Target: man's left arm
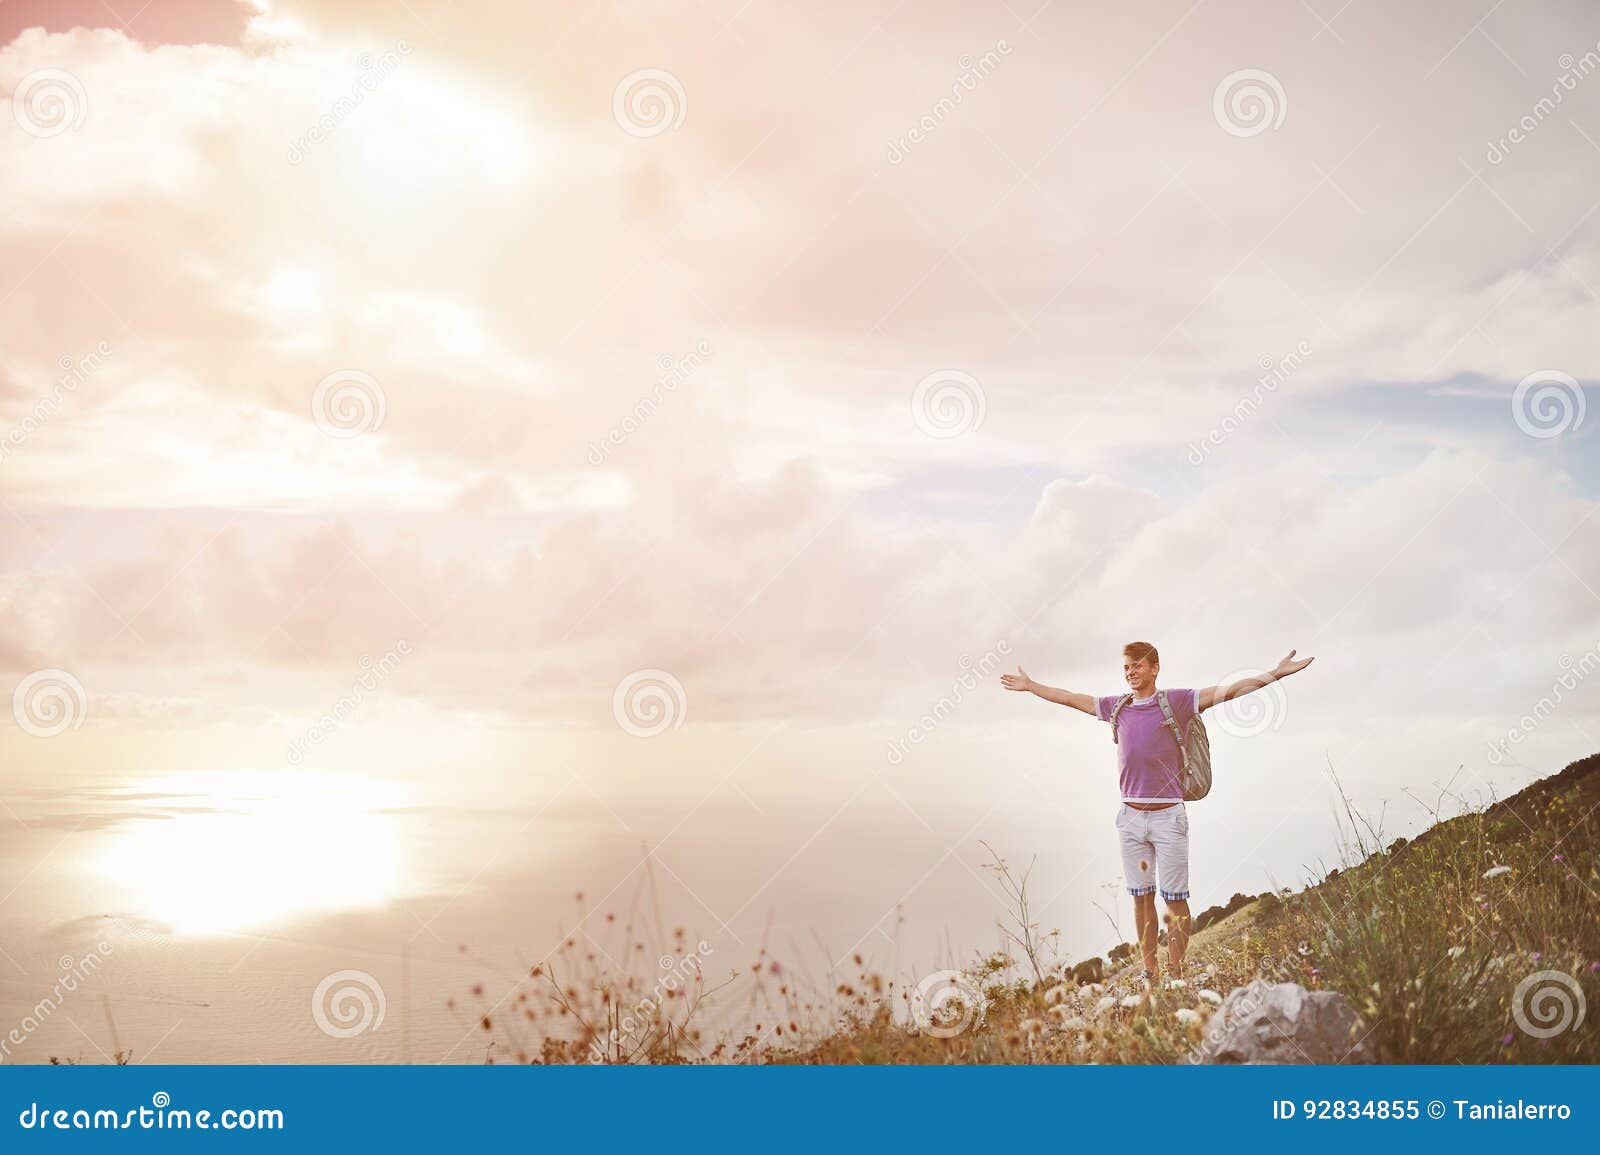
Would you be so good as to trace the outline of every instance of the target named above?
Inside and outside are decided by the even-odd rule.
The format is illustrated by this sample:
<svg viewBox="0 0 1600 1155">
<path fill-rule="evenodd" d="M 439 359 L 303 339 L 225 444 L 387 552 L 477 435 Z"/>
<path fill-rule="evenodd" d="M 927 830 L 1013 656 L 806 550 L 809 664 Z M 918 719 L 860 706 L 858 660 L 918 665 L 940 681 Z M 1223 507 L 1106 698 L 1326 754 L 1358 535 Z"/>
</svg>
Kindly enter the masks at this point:
<svg viewBox="0 0 1600 1155">
<path fill-rule="evenodd" d="M 1212 686 L 1196 691 L 1196 711 L 1201 711 L 1260 689 L 1272 683 L 1299 672 L 1311 664 L 1315 658 L 1295 659 L 1296 651 L 1292 650 L 1273 669 L 1262 674 L 1239 679 L 1229 683 Z"/>
</svg>

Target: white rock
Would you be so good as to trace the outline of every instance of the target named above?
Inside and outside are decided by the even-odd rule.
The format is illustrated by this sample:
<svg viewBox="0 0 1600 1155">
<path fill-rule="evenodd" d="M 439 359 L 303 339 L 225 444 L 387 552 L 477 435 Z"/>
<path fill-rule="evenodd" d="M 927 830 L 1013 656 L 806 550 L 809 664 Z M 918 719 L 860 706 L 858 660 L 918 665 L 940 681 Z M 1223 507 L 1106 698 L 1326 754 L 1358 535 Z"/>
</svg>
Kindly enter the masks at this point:
<svg viewBox="0 0 1600 1155">
<path fill-rule="evenodd" d="M 1201 1061 L 1208 1063 L 1310 1063 L 1315 1064 L 1370 1063 L 1376 1060 L 1364 1041 L 1366 1030 L 1355 1010 L 1343 995 L 1329 991 L 1311 991 L 1293 982 L 1274 983 L 1259 979 L 1230 992 L 1212 1019 Z"/>
</svg>

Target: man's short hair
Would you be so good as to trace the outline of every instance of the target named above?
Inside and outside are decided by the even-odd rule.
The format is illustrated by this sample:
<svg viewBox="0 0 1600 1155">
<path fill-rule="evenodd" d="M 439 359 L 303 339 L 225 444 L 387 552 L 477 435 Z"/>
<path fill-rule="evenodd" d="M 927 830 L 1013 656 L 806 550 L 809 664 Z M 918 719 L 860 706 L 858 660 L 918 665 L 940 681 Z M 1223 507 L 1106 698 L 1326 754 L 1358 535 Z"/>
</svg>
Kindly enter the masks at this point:
<svg viewBox="0 0 1600 1155">
<path fill-rule="evenodd" d="M 1147 642 L 1135 641 L 1127 644 L 1122 651 L 1125 657 L 1135 662 L 1147 659 L 1152 665 L 1159 666 L 1160 661 L 1157 648 Z"/>
</svg>

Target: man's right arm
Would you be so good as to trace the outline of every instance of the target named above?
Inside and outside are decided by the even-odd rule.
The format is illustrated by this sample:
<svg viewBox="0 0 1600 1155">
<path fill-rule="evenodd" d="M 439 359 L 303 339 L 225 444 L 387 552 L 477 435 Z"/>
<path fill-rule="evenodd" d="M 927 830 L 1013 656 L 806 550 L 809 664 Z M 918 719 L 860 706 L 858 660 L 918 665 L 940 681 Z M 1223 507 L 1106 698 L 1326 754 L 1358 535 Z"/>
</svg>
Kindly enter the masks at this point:
<svg viewBox="0 0 1600 1155">
<path fill-rule="evenodd" d="M 1030 692 L 1044 700 L 1076 709 L 1092 716 L 1098 716 L 1095 698 L 1090 695 L 1052 687 L 1033 681 L 1019 665 L 1017 674 L 1006 674 L 1001 677 L 1002 685 L 1008 690 L 1020 692 Z"/>
</svg>

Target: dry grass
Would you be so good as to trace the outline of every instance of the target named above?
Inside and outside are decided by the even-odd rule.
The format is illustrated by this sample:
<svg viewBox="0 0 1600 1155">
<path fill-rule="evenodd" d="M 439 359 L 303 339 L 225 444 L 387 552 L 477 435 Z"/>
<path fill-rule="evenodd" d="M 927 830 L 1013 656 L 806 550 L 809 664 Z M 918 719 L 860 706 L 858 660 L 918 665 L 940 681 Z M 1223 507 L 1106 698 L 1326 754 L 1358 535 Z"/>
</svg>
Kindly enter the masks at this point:
<svg viewBox="0 0 1600 1155">
<path fill-rule="evenodd" d="M 1301 892 L 1275 891 L 1216 910 L 1190 941 L 1186 984 L 1145 993 L 1135 961 L 1106 967 L 1102 981 L 1079 983 L 1029 919 L 1026 870 L 1016 875 L 997 857 L 992 867 L 1015 908 L 1007 939 L 1015 953 L 980 956 L 949 974 L 958 997 L 930 1008 L 920 1003 L 912 983 L 870 971 L 857 955 L 847 977 L 820 982 L 788 970 L 763 949 L 747 968 L 734 968 L 705 957 L 675 990 L 662 992 L 660 979 L 698 951 L 681 930 L 665 937 L 634 909 L 620 927 L 620 949 L 567 939 L 553 957 L 514 979 L 514 995 L 491 1014 L 476 994 L 488 1061 L 650 1063 L 1169 1063 L 1194 1061 L 1209 1018 L 1229 991 L 1259 977 L 1341 992 L 1363 1016 L 1368 1048 L 1388 1062 L 1600 1062 L 1600 1028 L 1591 1017 L 1541 1039 L 1542 1028 L 1559 1022 L 1565 996 L 1573 1023 L 1579 1001 L 1600 1013 L 1600 761 L 1598 754 L 1495 805 L 1439 820 L 1415 840 L 1384 843 L 1380 829 L 1346 805 L 1341 866 Z"/>
</svg>

